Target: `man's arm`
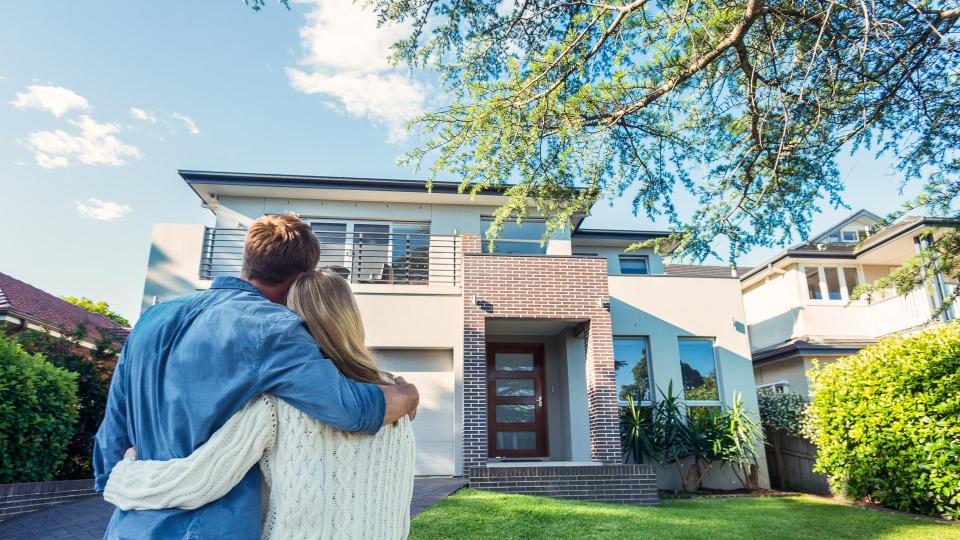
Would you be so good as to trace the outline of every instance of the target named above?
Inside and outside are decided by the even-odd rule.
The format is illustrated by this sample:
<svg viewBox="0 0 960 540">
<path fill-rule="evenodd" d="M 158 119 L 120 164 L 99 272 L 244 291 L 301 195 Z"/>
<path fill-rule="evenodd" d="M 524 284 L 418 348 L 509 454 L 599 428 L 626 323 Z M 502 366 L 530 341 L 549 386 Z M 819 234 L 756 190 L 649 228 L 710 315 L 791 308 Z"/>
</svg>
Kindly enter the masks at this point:
<svg viewBox="0 0 960 540">
<path fill-rule="evenodd" d="M 124 375 L 126 369 L 125 350 L 121 354 L 115 367 L 103 419 L 95 438 L 92 459 L 95 480 L 94 489 L 99 492 L 103 491 L 111 471 L 116 464 L 123 459 L 124 452 L 133 445 L 128 436 L 126 400 L 126 383 Z"/>
<path fill-rule="evenodd" d="M 356 382 L 343 376 L 329 360 L 322 355 L 316 343 L 299 320 L 291 318 L 264 325 L 257 371 L 258 387 L 255 392 L 273 394 L 319 421 L 345 431 L 376 433 L 382 425 L 392 423 L 404 415 L 415 413 L 418 396 L 413 385 L 405 384 L 384 390 L 376 385 Z"/>
</svg>

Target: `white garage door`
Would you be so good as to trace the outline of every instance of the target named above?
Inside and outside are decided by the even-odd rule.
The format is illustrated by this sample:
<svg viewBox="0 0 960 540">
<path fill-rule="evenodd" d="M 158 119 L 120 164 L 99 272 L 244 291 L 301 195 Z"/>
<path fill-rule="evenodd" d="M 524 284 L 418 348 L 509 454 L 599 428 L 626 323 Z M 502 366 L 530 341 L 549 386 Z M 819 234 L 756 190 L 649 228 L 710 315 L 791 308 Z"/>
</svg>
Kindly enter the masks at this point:
<svg viewBox="0 0 960 540">
<path fill-rule="evenodd" d="M 417 416 L 413 424 L 417 448 L 416 466 L 415 473 L 419 475 L 454 475 L 454 420 L 455 406 L 452 350 L 380 349 L 376 352 L 383 370 L 402 377 L 418 387 L 420 395 L 420 404 Z"/>
</svg>

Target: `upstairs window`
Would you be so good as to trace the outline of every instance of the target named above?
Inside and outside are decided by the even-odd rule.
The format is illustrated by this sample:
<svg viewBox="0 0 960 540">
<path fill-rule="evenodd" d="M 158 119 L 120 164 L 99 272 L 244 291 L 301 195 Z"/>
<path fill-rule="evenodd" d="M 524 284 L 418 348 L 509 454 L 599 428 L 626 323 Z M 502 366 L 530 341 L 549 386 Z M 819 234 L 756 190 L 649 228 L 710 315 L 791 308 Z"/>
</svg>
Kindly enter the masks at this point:
<svg viewBox="0 0 960 540">
<path fill-rule="evenodd" d="M 492 253 L 501 254 L 521 254 L 532 255 L 545 254 L 547 246 L 541 243 L 546 231 L 546 226 L 544 220 L 526 219 L 520 225 L 514 221 L 507 221 L 502 225 L 499 238 L 496 239 L 494 248 Z M 481 240 L 483 253 L 489 253 L 489 242 L 486 237 L 486 231 L 491 227 L 493 220 L 492 216 L 482 218 L 484 225 L 484 235 Z"/>
<path fill-rule="evenodd" d="M 852 229 L 841 230 L 840 237 L 841 242 L 850 243 L 854 243 L 859 242 L 861 238 L 859 230 Z"/>
<path fill-rule="evenodd" d="M 621 274 L 630 275 L 642 275 L 649 274 L 649 260 L 647 256 L 635 255 L 619 255 L 620 272 Z"/>
<path fill-rule="evenodd" d="M 849 300 L 853 291 L 861 282 L 858 268 L 846 266 L 805 266 L 803 270 L 805 277 L 809 300 L 822 300 L 845 301 Z"/>
<path fill-rule="evenodd" d="M 688 401 L 719 401 L 719 391 L 717 365 L 713 339 L 706 338 L 680 338 L 679 343 L 679 352 L 684 399 Z"/>
</svg>

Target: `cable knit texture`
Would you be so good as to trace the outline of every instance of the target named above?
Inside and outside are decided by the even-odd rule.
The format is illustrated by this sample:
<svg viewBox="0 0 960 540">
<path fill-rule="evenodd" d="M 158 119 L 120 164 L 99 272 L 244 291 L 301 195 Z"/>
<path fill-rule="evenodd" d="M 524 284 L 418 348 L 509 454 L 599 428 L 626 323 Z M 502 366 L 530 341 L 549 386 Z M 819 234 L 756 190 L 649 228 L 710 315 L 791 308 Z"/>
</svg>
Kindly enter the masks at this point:
<svg viewBox="0 0 960 540">
<path fill-rule="evenodd" d="M 188 457 L 164 461 L 124 459 L 112 471 L 104 492 L 104 499 L 124 510 L 141 510 L 177 507 L 189 509 L 197 508 L 226 494 L 258 460 L 269 490 L 261 537 L 271 539 L 387 539 L 406 538 L 409 530 L 409 509 L 412 496 L 415 444 L 410 420 L 406 417 L 371 436 L 341 432 L 317 421 L 281 400 L 265 395 L 252 400 Z"/>
</svg>

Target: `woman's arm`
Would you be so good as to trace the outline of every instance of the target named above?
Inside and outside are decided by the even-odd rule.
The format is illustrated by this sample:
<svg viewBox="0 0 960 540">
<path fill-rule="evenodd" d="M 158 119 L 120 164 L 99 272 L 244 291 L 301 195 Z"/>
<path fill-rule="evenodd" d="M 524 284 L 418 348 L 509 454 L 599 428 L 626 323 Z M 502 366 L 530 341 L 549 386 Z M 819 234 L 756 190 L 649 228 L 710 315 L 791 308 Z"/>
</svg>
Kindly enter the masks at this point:
<svg viewBox="0 0 960 540">
<path fill-rule="evenodd" d="M 112 469 L 104 491 L 104 499 L 123 510 L 142 510 L 172 508 L 194 509 L 222 497 L 238 484 L 247 472 L 273 444 L 276 436 L 276 405 L 273 396 L 262 395 L 249 402 L 188 457 L 164 461 L 138 460 L 127 458 L 121 461 Z"/>
</svg>

